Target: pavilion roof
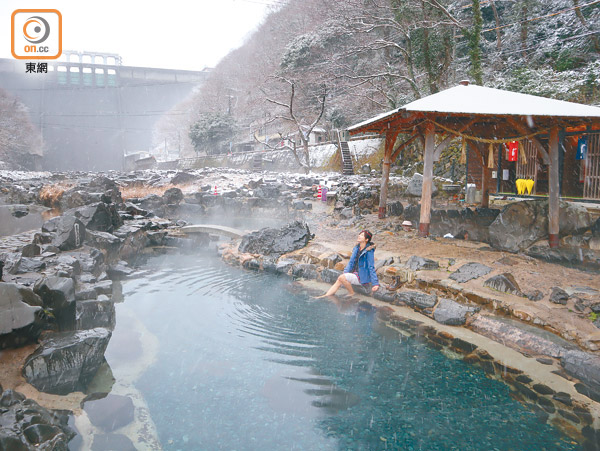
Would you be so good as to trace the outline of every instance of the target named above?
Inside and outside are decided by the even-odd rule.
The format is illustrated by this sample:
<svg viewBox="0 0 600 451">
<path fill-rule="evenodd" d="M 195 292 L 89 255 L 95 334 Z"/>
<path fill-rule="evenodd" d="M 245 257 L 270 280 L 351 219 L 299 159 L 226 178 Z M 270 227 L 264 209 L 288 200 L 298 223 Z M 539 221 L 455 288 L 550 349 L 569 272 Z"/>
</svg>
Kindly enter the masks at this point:
<svg viewBox="0 0 600 451">
<path fill-rule="evenodd" d="M 366 132 L 384 132 L 393 121 L 393 127 L 411 127 L 418 124 L 420 120 L 433 117 L 439 120 L 455 119 L 460 122 L 469 117 L 484 119 L 515 117 L 522 118 L 541 127 L 556 123 L 565 126 L 575 126 L 583 123 L 600 124 L 600 108 L 581 104 L 475 85 L 459 85 L 425 97 L 347 128 L 351 134 Z"/>
</svg>

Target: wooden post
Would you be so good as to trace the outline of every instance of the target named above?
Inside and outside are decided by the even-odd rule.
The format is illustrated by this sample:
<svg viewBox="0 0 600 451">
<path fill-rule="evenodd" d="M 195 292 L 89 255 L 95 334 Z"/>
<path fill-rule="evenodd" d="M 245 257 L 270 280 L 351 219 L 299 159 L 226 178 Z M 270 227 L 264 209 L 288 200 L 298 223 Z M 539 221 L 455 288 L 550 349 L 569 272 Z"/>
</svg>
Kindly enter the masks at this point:
<svg viewBox="0 0 600 451">
<path fill-rule="evenodd" d="M 433 161 L 435 142 L 435 126 L 431 123 L 427 123 L 425 131 L 424 169 L 423 177 L 419 231 L 420 236 L 425 237 L 429 235 L 429 231 L 431 214 L 432 184 L 433 180 Z"/>
<path fill-rule="evenodd" d="M 489 169 L 486 164 L 482 164 L 482 197 L 480 205 L 483 208 L 489 208 Z"/>
<path fill-rule="evenodd" d="M 390 170 L 392 150 L 397 134 L 392 131 L 389 128 L 386 133 L 384 156 L 382 168 L 382 176 L 380 192 L 379 209 L 378 215 L 379 219 L 384 219 L 386 216 L 386 211 L 388 191 L 389 176 Z"/>
<path fill-rule="evenodd" d="M 559 241 L 559 155 L 559 132 L 557 126 L 553 126 L 550 130 L 549 137 L 549 154 L 550 158 L 549 175 L 549 244 L 551 248 L 558 247 Z"/>
</svg>

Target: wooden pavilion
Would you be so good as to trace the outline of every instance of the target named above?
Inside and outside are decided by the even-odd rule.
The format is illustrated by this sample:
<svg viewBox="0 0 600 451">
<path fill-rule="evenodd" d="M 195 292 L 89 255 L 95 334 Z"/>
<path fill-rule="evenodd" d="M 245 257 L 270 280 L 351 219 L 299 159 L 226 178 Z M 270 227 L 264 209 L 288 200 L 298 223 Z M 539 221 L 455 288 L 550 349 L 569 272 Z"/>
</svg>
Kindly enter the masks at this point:
<svg viewBox="0 0 600 451">
<path fill-rule="evenodd" d="M 460 85 L 423 98 L 350 127 L 349 134 L 375 133 L 386 135 L 379 208 L 379 218 L 385 217 L 390 166 L 403 149 L 418 138 L 424 142 L 424 167 L 419 230 L 421 236 L 429 235 L 433 173 L 433 163 L 454 138 L 462 139 L 463 156 L 466 149 L 472 149 L 481 168 L 482 206 L 488 206 L 491 169 L 495 167 L 494 149 L 501 157 L 504 144 L 517 141 L 523 150 L 530 148 L 548 170 L 549 222 L 549 242 L 552 247 L 558 246 L 559 230 L 559 207 L 560 185 L 559 168 L 565 149 L 564 142 L 565 136 L 600 129 L 600 108 L 580 104 L 479 86 L 462 81 Z M 401 134 L 409 136 L 394 149 L 397 138 Z M 598 188 L 600 193 L 600 157 L 597 164 Z M 600 154 L 600 149 L 593 149 L 592 155 Z M 599 140 L 595 139 L 595 147 L 600 147 Z"/>
</svg>

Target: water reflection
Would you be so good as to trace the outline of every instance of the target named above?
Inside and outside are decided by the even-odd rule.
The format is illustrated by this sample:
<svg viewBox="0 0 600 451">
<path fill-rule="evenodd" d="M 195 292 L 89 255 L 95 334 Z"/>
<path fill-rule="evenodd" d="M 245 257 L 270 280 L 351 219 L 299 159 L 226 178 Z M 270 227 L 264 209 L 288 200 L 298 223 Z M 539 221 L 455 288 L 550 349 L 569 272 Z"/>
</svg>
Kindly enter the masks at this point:
<svg viewBox="0 0 600 451">
<path fill-rule="evenodd" d="M 164 449 L 500 449 L 576 449 L 575 445 L 546 424 L 540 424 L 534 414 L 509 397 L 508 386 L 486 377 L 482 370 L 447 358 L 422 342 L 402 337 L 378 321 L 372 307 L 343 298 L 336 303 L 310 297 L 284 278 L 238 270 L 206 256 L 177 256 L 151 260 L 156 272 L 149 278 L 124 282 L 125 303 L 117 308 L 127 307 L 157 339 L 157 359 L 134 385 L 144 394 Z M 118 310 L 117 328 L 106 355 L 112 367 L 113 358 L 127 359 L 127 344 L 121 342 L 125 350 L 114 349 L 122 329 L 131 329 Z M 146 340 L 131 334 L 131 342 Z"/>
</svg>

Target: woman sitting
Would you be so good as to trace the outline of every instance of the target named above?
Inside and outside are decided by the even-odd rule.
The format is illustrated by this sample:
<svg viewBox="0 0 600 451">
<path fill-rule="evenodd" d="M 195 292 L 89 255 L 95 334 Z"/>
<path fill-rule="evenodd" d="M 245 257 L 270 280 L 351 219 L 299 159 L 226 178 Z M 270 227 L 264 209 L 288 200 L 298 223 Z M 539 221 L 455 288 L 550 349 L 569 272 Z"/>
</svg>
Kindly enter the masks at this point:
<svg viewBox="0 0 600 451">
<path fill-rule="evenodd" d="M 358 234 L 357 244 L 354 248 L 348 264 L 344 269 L 344 273 L 339 276 L 337 280 L 324 296 L 329 296 L 336 293 L 340 286 L 344 286 L 350 295 L 354 295 L 353 285 L 371 286 L 373 293 L 379 289 L 379 283 L 374 266 L 374 256 L 375 246 L 371 241 L 372 237 L 372 233 L 367 230 L 363 230 Z"/>
</svg>

